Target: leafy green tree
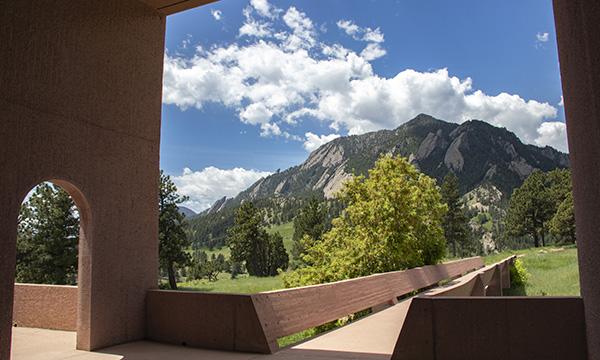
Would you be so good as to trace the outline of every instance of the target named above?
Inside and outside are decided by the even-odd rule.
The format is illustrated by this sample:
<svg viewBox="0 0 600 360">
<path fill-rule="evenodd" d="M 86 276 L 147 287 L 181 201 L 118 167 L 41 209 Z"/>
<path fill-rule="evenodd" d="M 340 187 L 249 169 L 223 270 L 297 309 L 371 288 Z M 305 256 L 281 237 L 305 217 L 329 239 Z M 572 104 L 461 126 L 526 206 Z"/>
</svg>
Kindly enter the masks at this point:
<svg viewBox="0 0 600 360">
<path fill-rule="evenodd" d="M 191 244 L 185 232 L 185 216 L 179 210 L 178 205 L 186 201 L 188 197 L 180 196 L 177 192 L 177 188 L 168 175 L 161 170 L 160 175 L 159 198 L 158 197 L 159 209 L 159 257 L 161 269 L 167 273 L 170 289 L 177 289 L 176 268 L 185 266 L 190 262 L 190 257 L 186 251 Z"/>
<path fill-rule="evenodd" d="M 558 169 L 545 173 L 538 170 L 534 171 L 524 182 L 520 187 L 514 190 L 510 200 L 505 222 L 508 236 L 517 237 L 528 236 L 532 238 L 535 247 L 546 246 L 546 235 L 549 230 L 549 222 L 554 216 L 559 206 L 567 197 L 571 192 L 571 187 L 570 172 L 565 169 Z"/>
<path fill-rule="evenodd" d="M 451 247 L 453 257 L 458 255 L 463 256 L 476 252 L 477 246 L 470 227 L 468 218 L 465 211 L 463 202 L 459 190 L 459 186 L 458 179 L 454 173 L 450 172 L 444 179 L 441 188 L 442 201 L 447 205 L 448 210 L 443 219 L 442 224 L 446 240 Z"/>
<path fill-rule="evenodd" d="M 293 259 L 292 268 L 295 268 L 306 265 L 302 258 L 306 250 L 305 245 L 308 241 L 313 242 L 320 241 L 325 229 L 325 223 L 327 215 L 327 208 L 316 197 L 312 197 L 300 211 L 294 220 L 294 228 L 292 254 Z M 304 239 L 305 236 L 309 236 L 310 240 Z"/>
<path fill-rule="evenodd" d="M 228 230 L 228 244 L 231 250 L 231 258 L 233 262 L 245 263 L 246 269 L 249 274 L 253 276 L 273 276 L 277 274 L 277 269 L 287 269 L 289 260 L 286 252 L 285 257 L 281 252 L 281 248 L 285 252 L 281 235 L 277 234 L 268 234 L 264 226 L 262 212 L 249 201 L 244 201 L 236 212 L 235 225 Z"/>
<path fill-rule="evenodd" d="M 308 248 L 304 260 L 313 265 L 298 269 L 283 278 L 287 287 L 328 282 L 368 275 L 375 273 L 399 270 L 436 263 L 442 259 L 447 248 L 441 223 L 446 209 L 434 180 L 421 173 L 405 159 L 400 157 L 382 156 L 370 171 L 368 177 L 356 176 L 347 182 L 339 196 L 347 206 L 341 216 L 334 219 L 332 229 L 323 236 L 322 240 Z"/>
<path fill-rule="evenodd" d="M 574 207 L 573 196 L 571 192 L 569 192 L 566 197 L 560 205 L 550 222 L 550 229 L 551 233 L 560 238 L 562 242 L 574 243 L 576 239 Z"/>
<path fill-rule="evenodd" d="M 43 183 L 36 187 L 32 195 L 23 205 L 20 209 L 17 242 L 17 255 L 16 278 L 17 282 L 52 284 L 66 284 L 73 285 L 77 283 L 79 227 L 79 215 L 74 203 L 66 191 L 48 183 Z"/>
</svg>

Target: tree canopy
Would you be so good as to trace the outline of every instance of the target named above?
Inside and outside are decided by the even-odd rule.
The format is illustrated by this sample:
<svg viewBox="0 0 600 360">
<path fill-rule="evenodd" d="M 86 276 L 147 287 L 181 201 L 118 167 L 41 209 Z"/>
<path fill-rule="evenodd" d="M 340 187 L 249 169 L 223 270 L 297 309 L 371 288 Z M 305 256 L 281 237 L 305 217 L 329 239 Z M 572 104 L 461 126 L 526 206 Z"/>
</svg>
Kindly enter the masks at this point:
<svg viewBox="0 0 600 360">
<path fill-rule="evenodd" d="M 454 257 L 459 256 L 461 257 L 478 253 L 480 249 L 480 242 L 474 238 L 469 223 L 469 221 L 459 189 L 459 184 L 457 176 L 451 172 L 444 178 L 441 188 L 442 201 L 447 205 L 447 211 L 443 218 L 442 225 L 445 237 L 448 244 Z"/>
<path fill-rule="evenodd" d="M 177 188 L 168 175 L 161 170 L 160 174 L 159 199 L 158 197 L 159 209 L 159 257 L 161 269 L 167 273 L 169 282 L 170 289 L 177 289 L 176 267 L 183 267 L 190 262 L 190 257 L 186 250 L 190 247 L 191 243 L 185 233 L 185 216 L 179 210 L 178 205 L 187 200 L 187 198 L 179 195 L 177 192 Z"/>
<path fill-rule="evenodd" d="M 306 265 L 302 257 L 305 255 L 307 243 L 311 242 L 320 241 L 326 227 L 327 210 L 324 203 L 320 202 L 318 198 L 312 197 L 300 210 L 294 221 L 294 229 L 292 255 L 293 259 L 292 268 L 296 268 Z"/>
<path fill-rule="evenodd" d="M 560 206 L 570 195 L 572 190 L 569 169 L 559 169 L 544 173 L 538 170 L 534 171 L 519 188 L 515 189 L 511 197 L 505 221 L 507 234 L 514 237 L 529 236 L 533 241 L 535 247 L 546 246 L 546 236 L 550 229 L 550 221 L 555 215 Z M 572 210 L 572 201 L 570 205 Z M 568 201 L 565 206 L 569 205 Z"/>
<path fill-rule="evenodd" d="M 278 274 L 278 269 L 287 270 L 289 259 L 284 247 L 281 235 L 277 233 L 273 234 L 269 234 L 266 230 L 263 223 L 263 217 L 261 212 L 251 201 L 244 201 L 236 212 L 235 223 L 228 231 L 228 244 L 231 250 L 231 261 L 239 263 L 245 263 L 246 268 L 249 275 L 258 276 L 273 276 Z"/>
<path fill-rule="evenodd" d="M 309 247 L 303 259 L 311 265 L 297 270 L 285 276 L 284 281 L 288 287 L 329 282 L 383 272 L 405 269 L 439 262 L 445 254 L 446 244 L 441 223 L 447 207 L 442 201 L 440 193 L 433 179 L 421 173 L 405 159 L 400 157 L 382 156 L 368 173 L 368 177 L 356 176 L 346 182 L 343 189 L 338 195 L 339 199 L 347 205 L 346 209 L 338 218 L 334 219 L 331 230 L 323 235 L 322 240 Z"/>
<path fill-rule="evenodd" d="M 66 191 L 57 186 L 48 183 L 44 183 L 37 186 L 31 196 L 21 207 L 18 221 L 16 281 L 28 283 L 59 284 L 75 285 L 77 281 L 78 259 L 79 215 L 73 201 Z"/>
</svg>

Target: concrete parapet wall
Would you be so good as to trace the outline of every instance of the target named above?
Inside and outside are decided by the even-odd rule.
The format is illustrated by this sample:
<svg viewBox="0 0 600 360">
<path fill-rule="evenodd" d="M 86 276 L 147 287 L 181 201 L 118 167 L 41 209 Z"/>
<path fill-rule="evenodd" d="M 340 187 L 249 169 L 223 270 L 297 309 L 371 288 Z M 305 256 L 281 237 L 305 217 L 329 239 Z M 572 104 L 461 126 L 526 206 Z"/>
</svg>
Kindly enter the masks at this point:
<svg viewBox="0 0 600 360">
<path fill-rule="evenodd" d="M 581 297 L 418 297 L 413 299 L 392 357 L 393 360 L 466 359 L 586 359 L 586 342 L 583 303 Z"/>
<path fill-rule="evenodd" d="M 484 265 L 480 256 L 441 264 L 368 276 L 325 284 L 246 295 L 151 290 L 147 294 L 147 337 L 152 340 L 206 348 L 263 353 L 272 353 L 278 350 L 277 339 L 381 304 L 393 302 L 400 296 L 434 285 L 443 280 L 455 278 Z"/>
<path fill-rule="evenodd" d="M 77 327 L 77 286 L 71 286 L 44 285 L 30 284 L 15 284 L 14 293 L 13 318 L 13 322 L 16 326 L 23 327 L 30 327 L 60 330 L 75 331 Z"/>
</svg>

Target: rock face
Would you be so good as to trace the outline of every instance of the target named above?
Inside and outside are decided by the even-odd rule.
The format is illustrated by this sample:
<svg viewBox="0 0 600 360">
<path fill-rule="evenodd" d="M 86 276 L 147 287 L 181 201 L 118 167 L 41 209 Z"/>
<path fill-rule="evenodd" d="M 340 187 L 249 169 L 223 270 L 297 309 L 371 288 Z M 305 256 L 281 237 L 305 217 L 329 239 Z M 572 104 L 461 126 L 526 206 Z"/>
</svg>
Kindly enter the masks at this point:
<svg viewBox="0 0 600 360">
<path fill-rule="evenodd" d="M 485 122 L 474 120 L 459 124 L 445 122 L 422 114 L 394 130 L 384 130 L 357 136 L 341 137 L 314 150 L 303 164 L 260 180 L 239 196 L 243 198 L 260 198 L 274 196 L 302 196 L 312 192 L 321 194 L 330 199 L 351 174 L 366 174 L 380 155 L 385 154 L 401 155 L 407 157 L 426 174 L 440 180 L 451 170 L 458 176 L 463 194 L 485 183 L 491 183 L 504 194 L 510 194 L 535 168 L 545 171 L 569 166 L 568 155 L 549 147 L 541 148 L 536 146 L 523 144 L 514 134 L 505 129 L 495 127 Z"/>
<path fill-rule="evenodd" d="M 394 130 L 383 130 L 360 135 L 342 137 L 325 144 L 312 152 L 304 163 L 260 180 L 233 199 L 218 201 L 208 213 L 213 214 L 229 207 L 237 207 L 244 199 L 261 200 L 269 199 L 270 203 L 285 203 L 289 208 L 291 203 L 315 195 L 331 199 L 352 174 L 366 174 L 382 154 L 400 155 L 407 158 L 424 173 L 440 181 L 450 171 L 454 172 L 459 180 L 461 192 L 465 194 L 484 185 L 491 185 L 505 196 L 510 195 L 515 187 L 520 186 L 526 177 L 535 169 L 546 171 L 569 166 L 568 155 L 549 147 L 544 148 L 523 144 L 516 135 L 503 128 L 495 127 L 483 121 L 473 120 L 459 124 L 442 121 L 427 115 L 421 114 Z"/>
</svg>

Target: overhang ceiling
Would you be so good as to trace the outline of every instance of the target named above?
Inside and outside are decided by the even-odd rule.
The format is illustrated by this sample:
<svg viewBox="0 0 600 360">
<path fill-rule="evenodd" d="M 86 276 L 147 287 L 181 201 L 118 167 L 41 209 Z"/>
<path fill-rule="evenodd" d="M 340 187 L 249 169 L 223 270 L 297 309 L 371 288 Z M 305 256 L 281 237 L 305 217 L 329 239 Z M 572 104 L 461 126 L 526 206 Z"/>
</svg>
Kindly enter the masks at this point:
<svg viewBox="0 0 600 360">
<path fill-rule="evenodd" d="M 213 2 L 218 0 L 140 0 L 143 2 L 151 6 L 161 13 L 165 15 L 170 15 L 179 12 L 194 8 L 200 6 Z"/>
</svg>

